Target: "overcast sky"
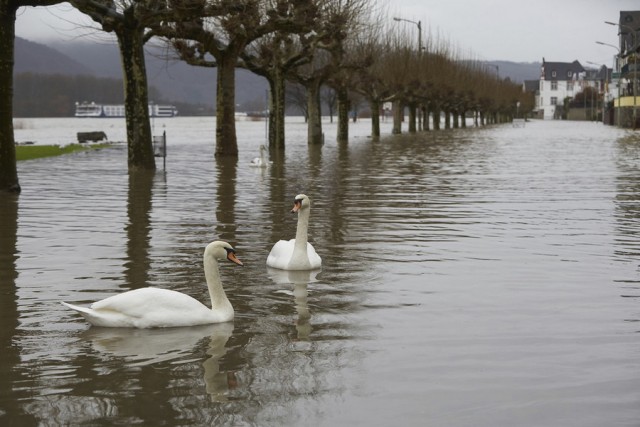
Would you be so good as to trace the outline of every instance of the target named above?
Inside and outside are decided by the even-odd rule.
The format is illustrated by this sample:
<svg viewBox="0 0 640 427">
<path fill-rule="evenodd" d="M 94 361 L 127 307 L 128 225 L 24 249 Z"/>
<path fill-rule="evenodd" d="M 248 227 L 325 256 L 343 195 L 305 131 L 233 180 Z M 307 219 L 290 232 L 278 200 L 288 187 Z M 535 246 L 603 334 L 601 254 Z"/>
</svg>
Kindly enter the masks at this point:
<svg viewBox="0 0 640 427">
<path fill-rule="evenodd" d="M 463 52 L 469 52 L 476 58 L 482 60 L 502 60 L 518 62 L 530 62 L 541 61 L 543 57 L 548 61 L 569 62 L 577 59 L 584 65 L 591 62 L 612 66 L 616 50 L 611 47 L 599 45 L 595 41 L 618 45 L 617 27 L 605 24 L 604 21 L 618 22 L 620 10 L 640 10 L 640 0 L 424 0 L 388 0 L 389 22 L 395 17 L 421 22 L 424 40 L 432 34 L 448 40 Z M 78 31 L 78 24 L 90 25 L 91 21 L 66 3 L 46 8 L 20 8 L 16 22 L 16 36 L 44 44 L 50 41 L 82 39 L 86 31 Z M 417 25 L 401 22 L 394 25 L 407 25 L 410 32 L 413 27 L 417 38 Z"/>
</svg>

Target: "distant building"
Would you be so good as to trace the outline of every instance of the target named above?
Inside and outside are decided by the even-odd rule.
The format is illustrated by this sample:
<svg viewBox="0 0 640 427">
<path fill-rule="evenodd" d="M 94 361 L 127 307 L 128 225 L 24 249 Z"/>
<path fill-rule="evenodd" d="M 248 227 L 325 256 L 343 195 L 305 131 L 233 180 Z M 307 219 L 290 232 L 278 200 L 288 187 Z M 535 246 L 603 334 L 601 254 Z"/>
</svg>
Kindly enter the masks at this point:
<svg viewBox="0 0 640 427">
<path fill-rule="evenodd" d="M 618 25 L 619 45 L 619 51 L 616 74 L 620 82 L 619 91 L 616 95 L 615 106 L 615 123 L 620 126 L 625 127 L 640 128 L 640 114 L 638 111 L 639 107 L 637 97 L 639 93 L 640 75 L 640 61 L 638 57 L 640 56 L 640 11 L 620 11 L 620 16 Z"/>
<path fill-rule="evenodd" d="M 577 94 L 582 92 L 588 87 L 594 87 L 600 94 L 604 87 L 604 83 L 598 77 L 598 70 L 590 70 L 586 69 L 576 60 L 572 62 L 548 62 L 543 58 L 539 83 L 539 91 L 536 97 L 537 105 L 538 117 L 545 119 L 550 119 L 559 118 L 566 98 L 574 98 Z"/>
</svg>

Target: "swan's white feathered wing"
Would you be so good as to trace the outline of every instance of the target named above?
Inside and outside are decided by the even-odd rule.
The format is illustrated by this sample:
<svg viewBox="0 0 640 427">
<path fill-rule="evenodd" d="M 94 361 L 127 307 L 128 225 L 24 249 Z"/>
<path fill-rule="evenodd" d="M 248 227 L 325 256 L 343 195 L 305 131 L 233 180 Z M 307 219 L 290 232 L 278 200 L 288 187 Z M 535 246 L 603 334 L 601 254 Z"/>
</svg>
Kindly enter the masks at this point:
<svg viewBox="0 0 640 427">
<path fill-rule="evenodd" d="M 94 303 L 89 308 L 76 306 L 63 302 L 62 304 L 80 313 L 91 325 L 109 327 L 130 327 L 143 328 L 192 326 L 206 324 L 227 322 L 233 320 L 234 310 L 225 293 L 219 278 L 217 259 L 226 259 L 238 265 L 244 265 L 235 255 L 235 251 L 229 243 L 221 241 L 210 242 L 205 249 L 203 258 L 205 273 L 210 299 L 213 306 L 209 308 L 188 295 L 175 291 L 150 287 L 138 289 L 115 295 Z"/>
<path fill-rule="evenodd" d="M 294 260 L 293 256 L 295 244 L 295 239 L 287 240 L 281 240 L 275 243 L 268 256 L 267 261 L 267 266 L 270 267 L 285 270 L 311 270 L 320 268 L 322 263 L 321 258 L 317 253 L 315 249 L 311 244 L 307 242 L 307 260 Z"/>
<path fill-rule="evenodd" d="M 89 308 L 62 303 L 66 306 L 81 313 L 88 322 L 95 326 L 118 327 L 135 327 L 139 328 L 189 326 L 227 321 L 232 320 L 234 314 L 223 313 L 215 312 L 190 296 L 176 291 L 147 287 L 118 294 L 93 303 Z"/>
</svg>

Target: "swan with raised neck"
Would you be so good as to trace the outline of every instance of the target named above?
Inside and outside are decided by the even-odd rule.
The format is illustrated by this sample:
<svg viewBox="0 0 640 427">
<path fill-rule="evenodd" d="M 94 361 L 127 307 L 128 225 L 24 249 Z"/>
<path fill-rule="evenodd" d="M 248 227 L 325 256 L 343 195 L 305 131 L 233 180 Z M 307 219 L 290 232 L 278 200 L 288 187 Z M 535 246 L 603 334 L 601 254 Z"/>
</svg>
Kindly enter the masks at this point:
<svg viewBox="0 0 640 427">
<path fill-rule="evenodd" d="M 244 265 L 236 256 L 234 248 L 228 242 L 214 241 L 205 248 L 203 259 L 205 274 L 211 302 L 211 309 L 188 295 L 176 291 L 151 287 L 142 288 L 115 295 L 93 303 L 89 308 L 74 305 L 62 302 L 62 304 L 78 312 L 92 325 L 107 327 L 124 327 L 145 328 L 191 326 L 232 321 L 234 317 L 234 310 L 221 284 L 217 259 L 226 259 L 238 265 Z"/>
<path fill-rule="evenodd" d="M 265 145 L 260 145 L 259 150 L 259 157 L 255 157 L 251 162 L 250 165 L 254 167 L 268 167 L 270 163 L 268 159 L 267 153 L 267 149 Z"/>
<path fill-rule="evenodd" d="M 294 200 L 294 205 L 291 212 L 298 214 L 296 237 L 288 241 L 282 240 L 278 241 L 273 247 L 267 259 L 267 266 L 285 270 L 312 270 L 321 268 L 321 258 L 316 252 L 314 247 L 308 242 L 308 229 L 310 216 L 311 202 L 308 196 L 299 193 Z"/>
</svg>

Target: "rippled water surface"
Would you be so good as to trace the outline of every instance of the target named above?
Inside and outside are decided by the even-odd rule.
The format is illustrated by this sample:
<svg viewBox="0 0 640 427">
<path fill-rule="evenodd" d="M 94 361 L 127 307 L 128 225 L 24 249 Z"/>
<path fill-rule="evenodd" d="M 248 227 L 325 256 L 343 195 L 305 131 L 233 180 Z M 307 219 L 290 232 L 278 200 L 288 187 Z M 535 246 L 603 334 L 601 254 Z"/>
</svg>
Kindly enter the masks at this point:
<svg viewBox="0 0 640 427">
<path fill-rule="evenodd" d="M 640 271 L 640 135 L 593 123 L 532 122 L 523 128 L 504 126 L 386 137 L 374 142 L 367 137 L 369 122 L 353 123 L 348 147 L 335 144 L 335 125 L 326 124 L 327 142 L 323 147 L 307 147 L 304 123 L 289 122 L 286 157 L 265 171 L 248 167 L 264 138 L 264 122 L 238 122 L 240 157 L 237 162 L 213 158 L 213 119 L 178 118 L 154 123 L 155 131 L 166 130 L 169 142 L 167 164 L 155 173 L 127 174 L 125 146 L 19 163 L 22 193 L 18 198 L 0 201 L 0 374 L 0 424 L 5 425 L 120 425 L 393 426 L 637 426 L 640 421 Z M 222 281 L 237 314 L 234 323 L 163 330 L 94 329 L 58 302 L 85 304 L 120 292 L 149 285 L 181 291 L 209 303 L 201 262 L 204 245 L 217 238 L 232 242 L 246 267 L 221 264 Z M 288 212 L 297 193 L 306 193 L 312 200 L 310 239 L 323 260 L 322 272 L 289 274 L 266 269 L 265 258 L 276 240 L 295 237 L 296 217 Z M 104 129 L 111 139 L 124 139 L 123 121 L 23 120 L 16 131 L 16 140 L 63 143 L 73 139 L 76 131 Z"/>
</svg>

